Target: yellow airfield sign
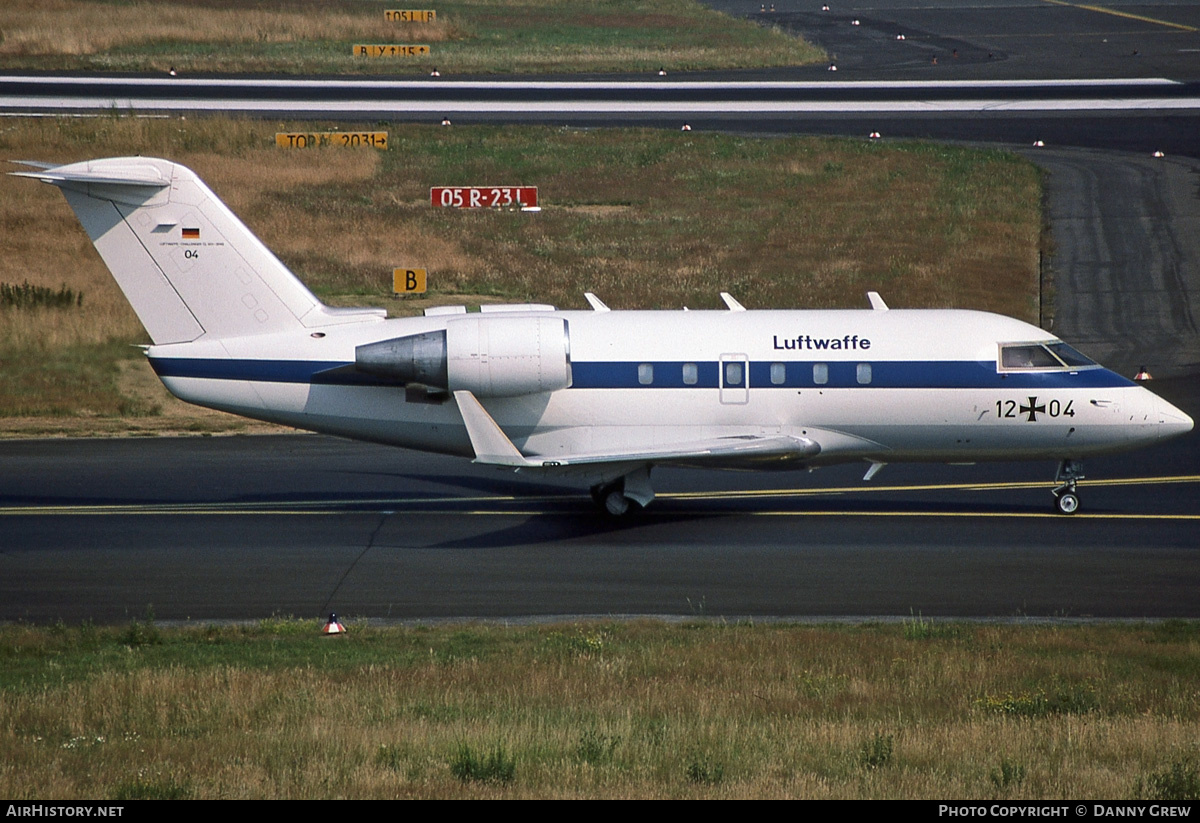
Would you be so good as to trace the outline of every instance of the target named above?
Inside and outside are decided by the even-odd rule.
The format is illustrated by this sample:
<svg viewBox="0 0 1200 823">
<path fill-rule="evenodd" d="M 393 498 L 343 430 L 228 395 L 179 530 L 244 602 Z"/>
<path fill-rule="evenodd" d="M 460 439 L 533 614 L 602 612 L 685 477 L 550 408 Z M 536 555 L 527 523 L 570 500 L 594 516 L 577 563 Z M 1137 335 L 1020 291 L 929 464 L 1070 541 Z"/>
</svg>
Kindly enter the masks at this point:
<svg viewBox="0 0 1200 823">
<path fill-rule="evenodd" d="M 355 147 L 370 147 L 382 150 L 387 150 L 388 131 L 377 132 L 277 132 L 275 136 L 276 146 L 284 148 L 314 148 L 320 146 Z"/>
<path fill-rule="evenodd" d="M 393 273 L 393 288 L 394 294 L 424 294 L 427 289 L 427 273 L 425 269 L 394 268 Z"/>
<path fill-rule="evenodd" d="M 428 56 L 431 48 L 427 45 L 389 44 L 354 44 L 353 49 L 353 55 L 360 57 L 382 58 L 395 57 L 399 58 Z"/>
<path fill-rule="evenodd" d="M 384 11 L 386 20 L 394 22 L 434 22 L 436 18 L 436 10 L 405 10 L 393 9 Z"/>
</svg>

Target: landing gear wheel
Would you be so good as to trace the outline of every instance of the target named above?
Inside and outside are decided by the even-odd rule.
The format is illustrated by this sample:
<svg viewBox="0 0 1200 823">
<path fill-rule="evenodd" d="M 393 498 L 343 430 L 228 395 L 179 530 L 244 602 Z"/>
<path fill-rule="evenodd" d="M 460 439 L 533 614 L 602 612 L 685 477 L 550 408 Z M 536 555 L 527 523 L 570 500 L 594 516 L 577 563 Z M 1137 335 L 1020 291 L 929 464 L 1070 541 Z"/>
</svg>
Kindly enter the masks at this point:
<svg viewBox="0 0 1200 823">
<path fill-rule="evenodd" d="M 590 491 L 593 500 L 600 510 L 612 518 L 622 518 L 642 508 L 638 502 L 624 494 L 624 484 L 622 480 L 614 483 L 592 487 Z"/>
<path fill-rule="evenodd" d="M 1078 511 L 1080 503 L 1077 493 L 1066 491 L 1056 496 L 1055 508 L 1060 514 L 1071 515 Z"/>
<path fill-rule="evenodd" d="M 1063 459 L 1060 463 L 1055 479 L 1060 485 L 1053 490 L 1055 498 L 1055 510 L 1061 514 L 1070 515 L 1076 513 L 1080 506 L 1080 501 L 1076 492 L 1077 482 L 1084 478 L 1082 461 L 1073 459 Z"/>
<path fill-rule="evenodd" d="M 621 490 L 617 489 L 612 489 L 604 498 L 603 506 L 606 512 L 613 517 L 622 517 L 628 513 L 633 503 L 629 498 L 625 497 Z"/>
<path fill-rule="evenodd" d="M 655 498 L 649 483 L 649 467 L 641 467 L 618 479 L 591 487 L 590 492 L 594 502 L 604 513 L 613 518 L 621 518 L 640 511 Z"/>
</svg>

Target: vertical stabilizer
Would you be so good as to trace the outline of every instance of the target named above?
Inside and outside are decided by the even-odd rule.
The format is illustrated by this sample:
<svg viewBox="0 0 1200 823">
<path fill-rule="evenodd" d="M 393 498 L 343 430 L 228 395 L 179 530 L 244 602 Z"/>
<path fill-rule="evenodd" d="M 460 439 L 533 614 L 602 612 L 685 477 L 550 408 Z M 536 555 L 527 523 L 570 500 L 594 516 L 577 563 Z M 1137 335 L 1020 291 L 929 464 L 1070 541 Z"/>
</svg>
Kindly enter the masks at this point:
<svg viewBox="0 0 1200 823">
<path fill-rule="evenodd" d="M 17 174 L 59 186 L 155 344 L 187 342 L 204 336 L 216 338 L 249 336 L 365 319 L 365 315 L 328 310 L 191 170 L 166 160 L 132 157 L 88 161 Z"/>
</svg>

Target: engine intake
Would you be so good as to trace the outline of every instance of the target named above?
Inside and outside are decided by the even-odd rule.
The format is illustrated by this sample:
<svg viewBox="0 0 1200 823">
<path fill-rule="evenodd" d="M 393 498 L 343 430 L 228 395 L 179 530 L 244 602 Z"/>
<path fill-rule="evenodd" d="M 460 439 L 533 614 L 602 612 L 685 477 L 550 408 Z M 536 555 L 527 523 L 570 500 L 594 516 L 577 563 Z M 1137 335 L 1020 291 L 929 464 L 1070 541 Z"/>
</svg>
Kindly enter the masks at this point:
<svg viewBox="0 0 1200 823">
<path fill-rule="evenodd" d="M 502 397 L 552 391 L 569 387 L 572 383 L 568 324 L 563 318 L 539 316 L 503 317 L 493 315 L 460 317 L 448 321 L 446 330 L 406 336 L 356 347 L 356 367 L 366 373 L 406 383 L 418 383 L 451 391 L 468 390 L 480 397 Z"/>
</svg>

